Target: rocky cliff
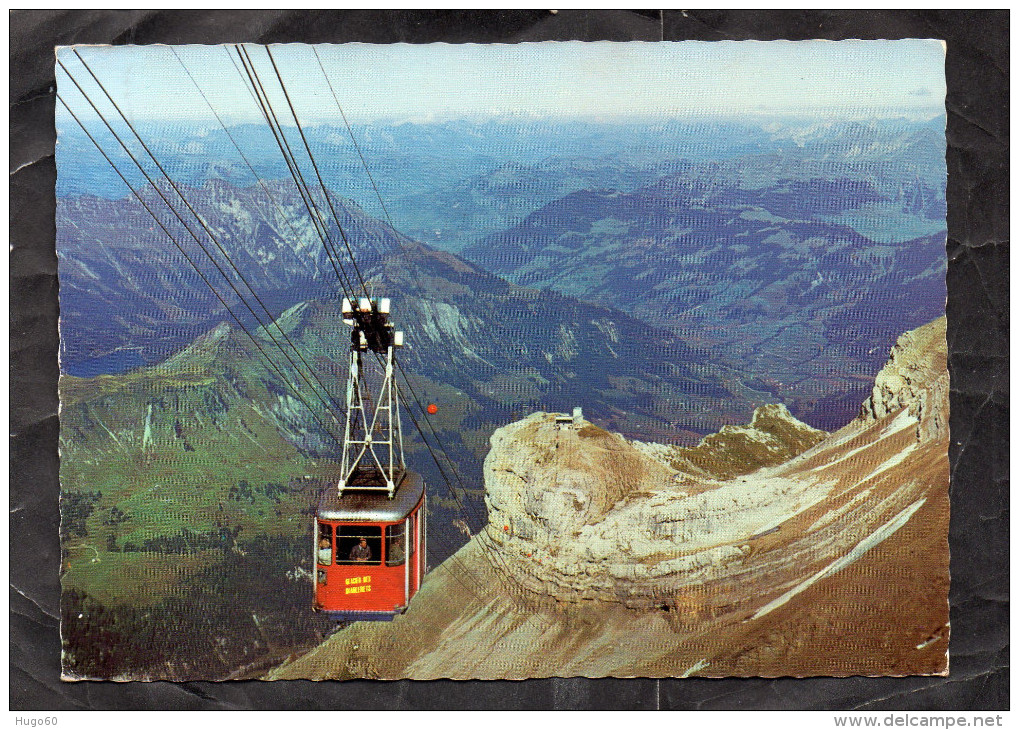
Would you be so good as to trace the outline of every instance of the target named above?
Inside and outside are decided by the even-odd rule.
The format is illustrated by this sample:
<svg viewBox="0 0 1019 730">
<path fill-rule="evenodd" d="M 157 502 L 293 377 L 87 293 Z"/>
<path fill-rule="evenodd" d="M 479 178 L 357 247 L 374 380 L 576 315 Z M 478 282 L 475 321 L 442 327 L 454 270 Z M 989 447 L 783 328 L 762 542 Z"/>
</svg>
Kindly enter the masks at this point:
<svg viewBox="0 0 1019 730">
<path fill-rule="evenodd" d="M 944 673 L 947 669 L 948 621 L 948 413 L 945 322 L 944 318 L 901 336 L 858 418 L 829 436 L 797 423 L 779 408 L 759 409 L 751 426 L 726 430 L 688 450 L 632 442 L 589 423 L 559 424 L 553 415 L 539 413 L 496 431 L 484 468 L 489 525 L 451 559 L 434 569 L 407 614 L 388 625 L 355 624 L 337 633 L 318 648 L 279 667 L 270 677 L 513 678 L 544 676 L 690 676 Z M 739 475 L 732 458 L 707 459 L 713 443 L 723 452 L 757 443 L 756 455 L 792 453 L 792 457 Z"/>
</svg>

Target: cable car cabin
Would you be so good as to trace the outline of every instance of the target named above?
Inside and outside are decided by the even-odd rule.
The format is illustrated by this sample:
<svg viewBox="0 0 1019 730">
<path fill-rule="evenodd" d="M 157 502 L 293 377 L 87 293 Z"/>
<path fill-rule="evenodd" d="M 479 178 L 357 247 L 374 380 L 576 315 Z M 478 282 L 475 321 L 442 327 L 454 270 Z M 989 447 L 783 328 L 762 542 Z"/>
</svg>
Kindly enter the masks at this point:
<svg viewBox="0 0 1019 730">
<path fill-rule="evenodd" d="M 359 490 L 356 486 L 345 486 L 341 496 L 336 486 L 323 491 L 317 511 L 315 555 L 316 573 L 314 609 L 340 621 L 388 620 L 405 611 L 410 600 L 420 587 L 425 568 L 425 492 L 421 475 L 405 470 L 392 498 L 384 491 Z"/>
</svg>

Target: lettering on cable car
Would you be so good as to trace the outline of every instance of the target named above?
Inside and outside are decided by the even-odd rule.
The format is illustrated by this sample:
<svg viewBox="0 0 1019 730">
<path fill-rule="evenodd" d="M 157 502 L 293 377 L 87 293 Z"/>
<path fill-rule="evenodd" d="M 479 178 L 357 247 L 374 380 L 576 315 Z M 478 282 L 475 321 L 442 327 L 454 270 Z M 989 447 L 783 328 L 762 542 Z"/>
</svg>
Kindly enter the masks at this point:
<svg viewBox="0 0 1019 730">
<path fill-rule="evenodd" d="M 354 577 L 345 579 L 345 594 L 354 594 L 371 592 L 371 575 Z"/>
</svg>

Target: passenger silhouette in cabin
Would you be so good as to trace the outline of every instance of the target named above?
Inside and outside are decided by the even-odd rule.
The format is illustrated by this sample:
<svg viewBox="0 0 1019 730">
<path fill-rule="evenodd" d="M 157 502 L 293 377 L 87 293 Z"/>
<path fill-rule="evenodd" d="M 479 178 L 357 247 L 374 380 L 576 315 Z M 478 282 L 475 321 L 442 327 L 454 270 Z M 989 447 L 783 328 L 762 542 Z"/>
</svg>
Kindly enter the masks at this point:
<svg viewBox="0 0 1019 730">
<path fill-rule="evenodd" d="M 361 538 L 359 544 L 354 547 L 350 552 L 349 557 L 350 560 L 360 562 L 364 562 L 370 560 L 372 556 L 371 550 L 368 546 L 365 538 Z"/>
<path fill-rule="evenodd" d="M 323 537 L 319 542 L 318 553 L 318 563 L 324 565 L 328 565 L 332 563 L 332 550 L 330 538 Z"/>
</svg>

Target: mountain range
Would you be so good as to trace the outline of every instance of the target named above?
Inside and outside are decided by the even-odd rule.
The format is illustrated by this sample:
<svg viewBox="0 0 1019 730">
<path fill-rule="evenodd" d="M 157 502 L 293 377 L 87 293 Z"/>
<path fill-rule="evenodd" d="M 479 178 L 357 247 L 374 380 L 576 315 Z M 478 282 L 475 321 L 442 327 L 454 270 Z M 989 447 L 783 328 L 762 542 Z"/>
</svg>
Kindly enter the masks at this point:
<svg viewBox="0 0 1019 730">
<path fill-rule="evenodd" d="M 817 169 L 803 168 L 790 177 L 786 162 L 759 160 L 756 168 L 743 160 L 740 165 L 691 166 L 631 192 L 587 190 L 569 194 L 526 216 L 519 224 L 464 249 L 463 255 L 486 269 L 524 286 L 547 289 L 622 310 L 667 329 L 712 354 L 713 361 L 754 374 L 755 385 L 790 405 L 795 413 L 818 427 L 831 428 L 845 421 L 880 362 L 880 354 L 901 331 L 941 314 L 946 296 L 943 209 L 938 193 L 919 180 L 899 183 L 892 193 L 869 180 L 850 177 L 820 177 Z M 900 216 L 908 209 L 915 220 L 926 220 L 937 233 L 883 244 L 866 237 L 841 220 L 850 211 L 868 211 L 869 217 Z"/>
<path fill-rule="evenodd" d="M 411 125 L 359 131 L 390 208 L 386 212 L 331 194 L 340 221 L 325 224 L 336 255 L 327 255 L 294 185 L 267 178 L 257 183 L 239 166 L 216 155 L 224 136 L 214 130 L 175 140 L 167 129 L 160 151 L 182 176 L 181 190 L 212 233 L 207 256 L 159 200 L 173 191 L 143 185 L 142 194 L 216 290 L 214 294 L 136 199 L 67 163 L 80 141 L 62 135 L 57 224 L 61 293 L 62 613 L 67 677 L 247 676 L 301 647 L 317 646 L 331 627 L 307 612 L 311 504 L 335 479 L 338 428 L 333 418 L 346 376 L 348 332 L 339 315 L 341 291 L 389 296 L 397 325 L 408 332 L 400 384 L 417 424 L 406 423 L 409 463 L 428 481 L 433 566 L 457 550 L 489 521 L 481 471 L 493 431 L 534 412 L 582 408 L 588 422 L 686 473 L 728 480 L 748 465 L 776 467 L 854 417 L 893 338 L 943 309 L 943 165 L 930 146 L 935 123 L 746 126 L 693 122 L 668 126 L 578 125 L 573 136 L 539 125 Z M 363 170 L 338 157 L 323 164 L 329 186 L 346 191 Z M 341 130 L 312 130 L 315 145 L 346 145 Z M 256 165 L 273 154 L 266 138 L 252 132 Z M 397 142 L 404 152 L 387 158 L 379 151 Z M 696 143 L 662 152 L 678 136 Z M 161 635 L 190 637 L 170 647 Z"/>
<path fill-rule="evenodd" d="M 346 129 L 324 125 L 308 128 L 312 148 L 321 151 L 326 184 L 364 202 L 364 209 L 346 198 L 332 197 L 353 251 L 366 270 L 409 237 L 467 259 L 489 272 L 529 288 L 546 289 L 620 311 L 676 334 L 690 346 L 821 429 L 843 424 L 896 334 L 940 314 L 944 296 L 944 194 L 943 119 L 849 121 L 787 118 L 740 121 L 693 118 L 641 123 L 550 122 L 531 120 L 354 126 L 353 131 L 387 206 L 380 209 Z M 220 321 L 231 321 L 224 308 L 139 205 L 89 162 L 88 142 L 72 131 L 62 134 L 58 234 L 62 289 L 62 361 L 65 372 L 80 375 L 118 372 L 165 358 Z M 336 292 L 336 277 L 293 185 L 273 180 L 285 174 L 268 131 L 252 125 L 231 130 L 264 180 L 257 185 L 220 128 L 141 129 L 274 316 L 305 299 Z M 174 218 L 163 212 L 162 218 L 232 307 L 237 298 Z M 341 259 L 348 262 L 335 224 L 328 224 Z M 259 324 L 244 308 L 235 308 L 246 326 Z"/>
</svg>

